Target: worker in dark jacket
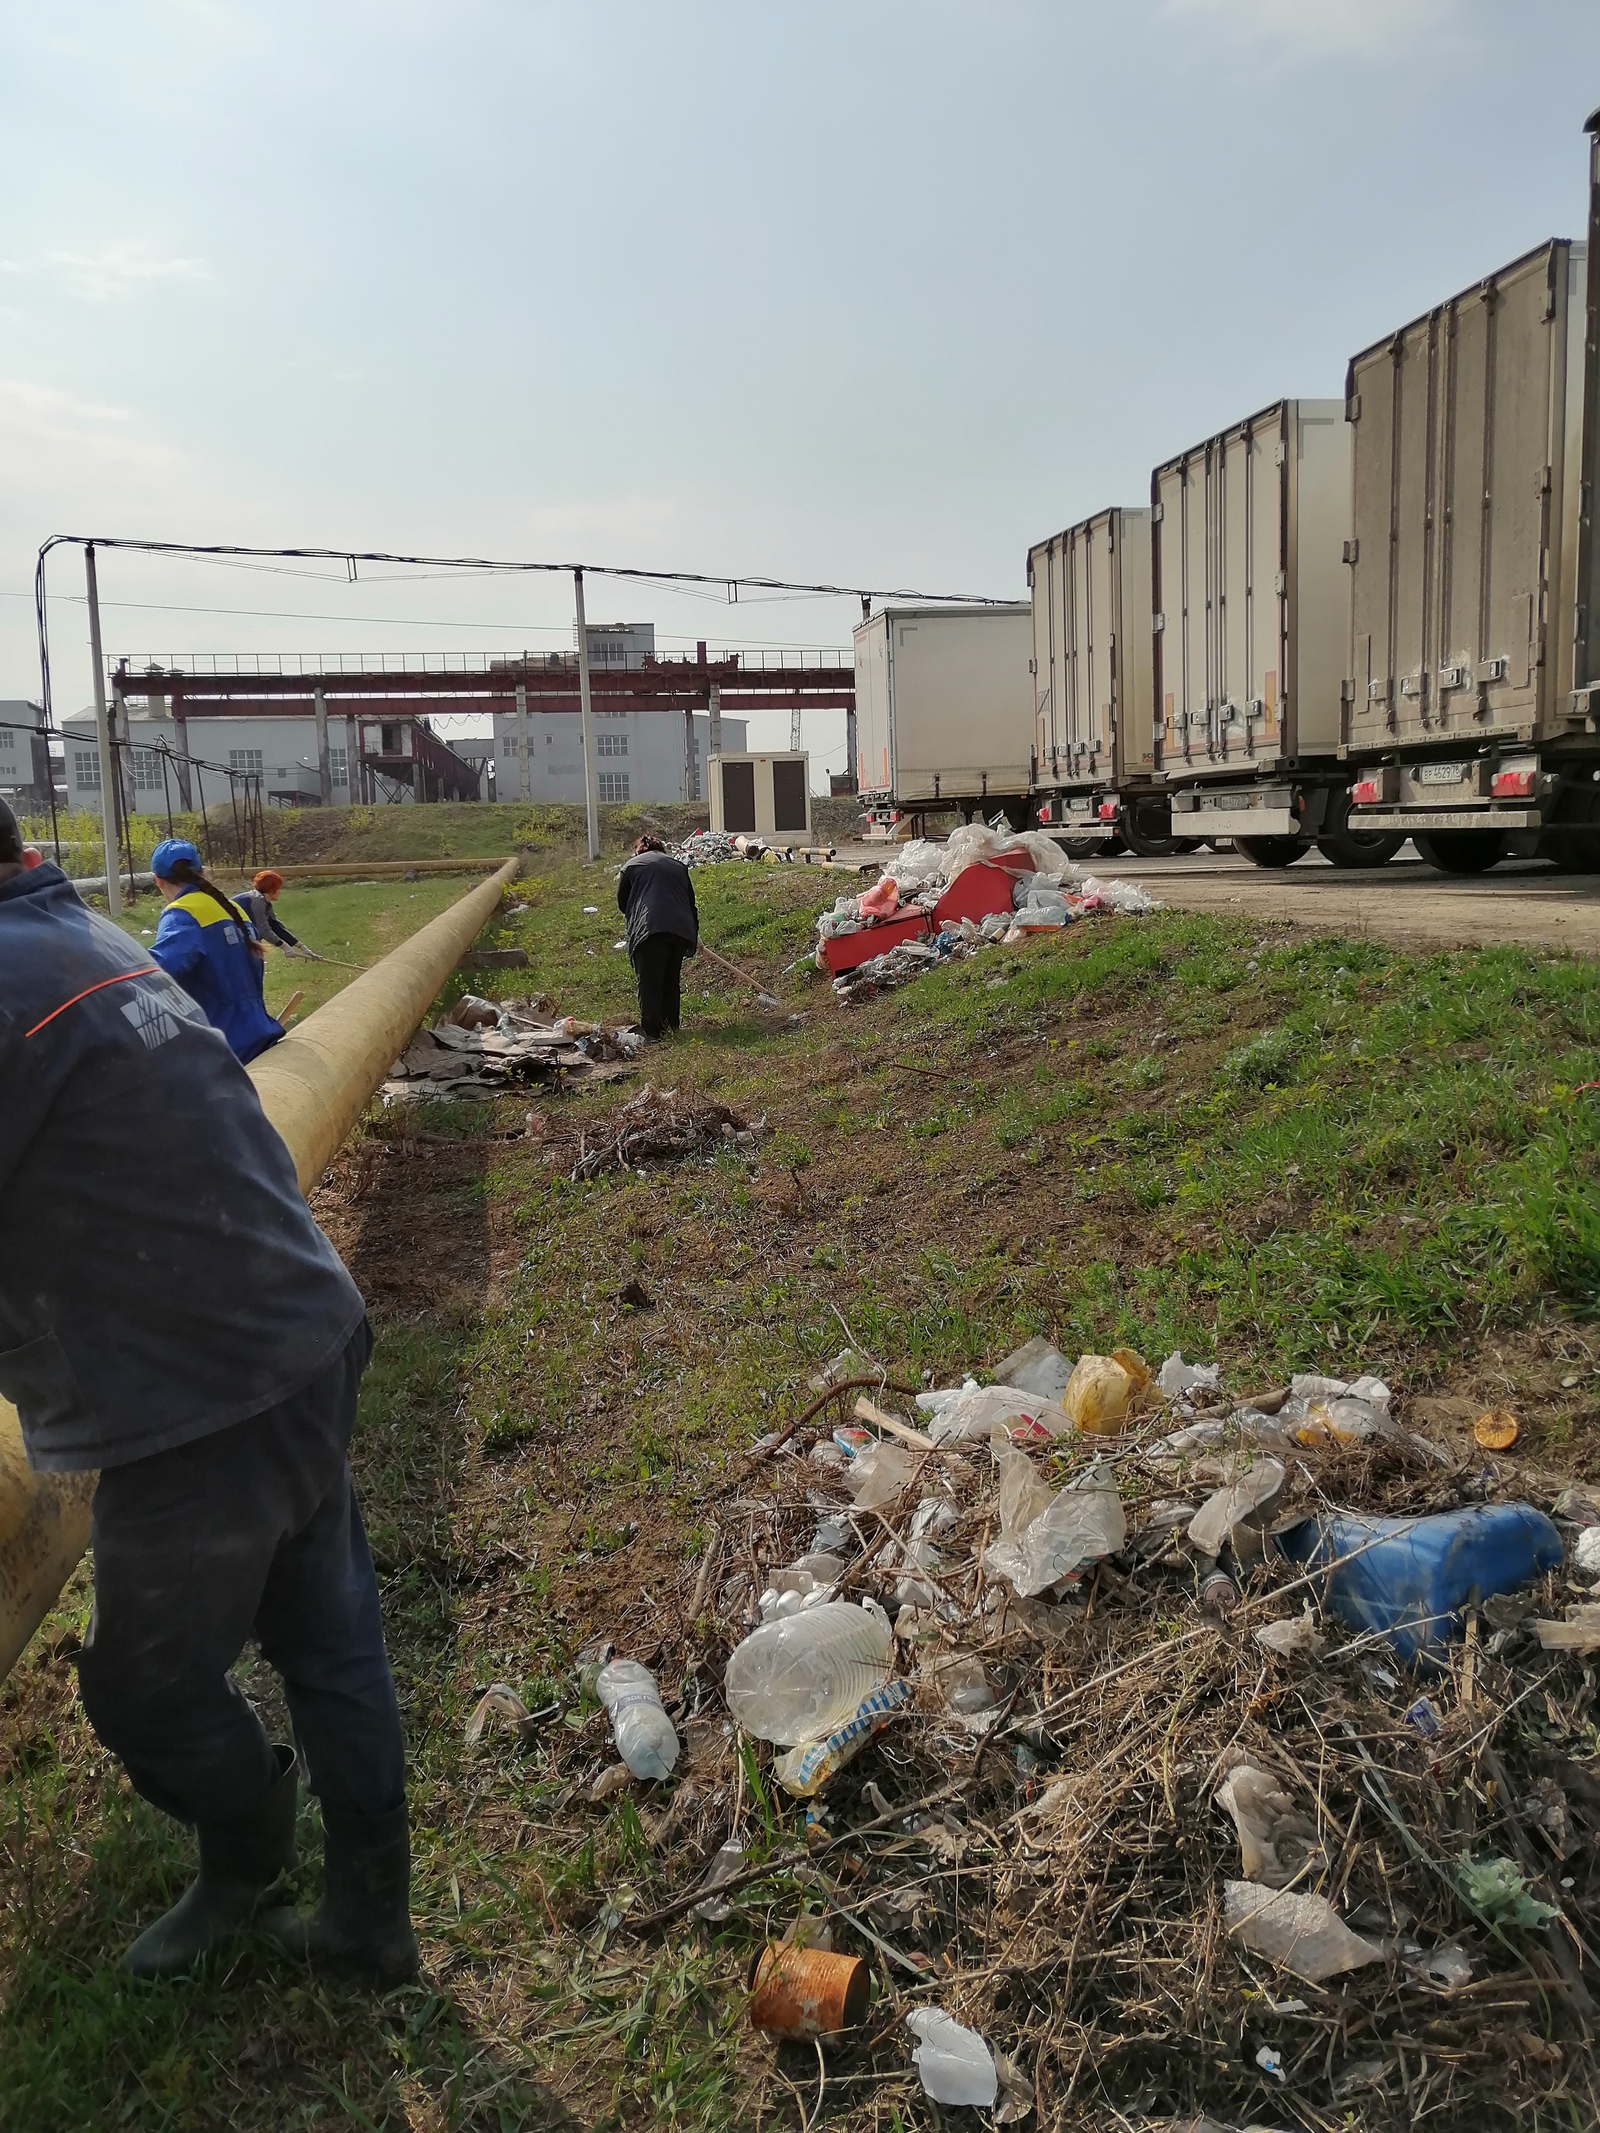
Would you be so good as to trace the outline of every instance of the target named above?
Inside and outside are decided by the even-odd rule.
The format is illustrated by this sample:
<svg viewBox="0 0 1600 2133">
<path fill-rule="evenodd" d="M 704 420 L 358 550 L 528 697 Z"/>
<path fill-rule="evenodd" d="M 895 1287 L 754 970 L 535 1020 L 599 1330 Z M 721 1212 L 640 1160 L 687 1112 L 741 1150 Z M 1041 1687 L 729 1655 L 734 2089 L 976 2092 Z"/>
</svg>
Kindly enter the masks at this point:
<svg viewBox="0 0 1600 2133">
<path fill-rule="evenodd" d="M 179 1903 L 136 1940 L 124 1963 L 145 1978 L 178 1974 L 240 1930 L 295 1858 L 296 1752 L 273 1744 L 229 1673 L 250 1637 L 280 1674 L 325 1833 L 325 1891 L 315 1914 L 273 1913 L 261 1924 L 311 1965 L 389 1983 L 414 1974 L 403 1744 L 373 1568 L 345 1455 L 370 1342 L 361 1295 L 307 1210 L 289 1153 L 224 1038 L 136 940 L 86 909 L 62 873 L 22 847 L 14 816 L 0 803 L 0 1393 L 17 1407 L 29 1465 L 46 1473 L 99 1473 L 91 1510 L 95 1608 L 77 1668 L 88 1719 L 143 1796 L 198 1829 L 199 1876 Z"/>
<path fill-rule="evenodd" d="M 274 869 L 263 869 L 254 875 L 250 888 L 238 893 L 232 900 L 250 920 L 263 946 L 278 948 L 288 955 L 308 959 L 316 959 L 287 927 L 275 907 L 283 886 L 283 877 Z"/>
<path fill-rule="evenodd" d="M 210 1023 L 222 1033 L 241 1062 L 247 1063 L 284 1036 L 284 1025 L 266 1010 L 263 993 L 264 952 L 246 915 L 205 875 L 197 848 L 185 839 L 167 839 L 157 844 L 151 856 L 151 870 L 165 905 L 150 954 L 195 1000 Z"/>
<path fill-rule="evenodd" d="M 681 965 L 698 946 L 698 915 L 690 872 L 682 862 L 668 854 L 659 838 L 645 834 L 636 841 L 633 856 L 625 862 L 619 874 L 617 902 L 626 919 L 626 939 L 637 982 L 641 1029 L 648 1039 L 680 1028 Z"/>
</svg>

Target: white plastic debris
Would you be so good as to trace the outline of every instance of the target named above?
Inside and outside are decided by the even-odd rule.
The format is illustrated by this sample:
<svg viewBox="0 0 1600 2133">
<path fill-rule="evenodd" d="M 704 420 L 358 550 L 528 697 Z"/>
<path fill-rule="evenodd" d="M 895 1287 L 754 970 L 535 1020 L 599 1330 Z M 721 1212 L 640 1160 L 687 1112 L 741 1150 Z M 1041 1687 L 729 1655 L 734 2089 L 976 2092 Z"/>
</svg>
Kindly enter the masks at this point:
<svg viewBox="0 0 1600 2133">
<path fill-rule="evenodd" d="M 1069 1425 L 1060 1407 L 1033 1394 L 1006 1385 L 967 1389 L 935 1415 L 927 1432 L 936 1446 L 993 1439 L 997 1433 L 1006 1434 L 1023 1422 L 1043 1427 L 1050 1435 L 1064 1435 Z"/>
<path fill-rule="evenodd" d="M 849 1464 L 847 1478 L 857 1508 L 861 1510 L 881 1509 L 895 1500 L 913 1477 L 916 1466 L 912 1456 L 898 1445 L 879 1443 L 859 1452 Z"/>
<path fill-rule="evenodd" d="M 655 1678 L 640 1662 L 617 1658 L 600 1670 L 594 1691 L 610 1717 L 616 1747 L 634 1777 L 657 1781 L 669 1775 L 679 1754 L 677 1733 L 662 1707 Z"/>
<path fill-rule="evenodd" d="M 1585 1527 L 1578 1535 L 1573 1552 L 1573 1561 L 1578 1569 L 1589 1574 L 1600 1574 L 1600 1525 Z"/>
<path fill-rule="evenodd" d="M 1074 1367 L 1067 1357 L 1047 1339 L 1038 1336 L 1003 1359 L 994 1372 L 997 1382 L 1051 1404 L 1059 1404 Z"/>
<path fill-rule="evenodd" d="M 691 1916 L 709 1922 L 722 1922 L 731 1915 L 731 1906 L 727 1899 L 718 1896 L 714 1893 L 739 1873 L 744 1865 L 745 1849 L 741 1841 L 730 1838 L 722 1844 L 710 1863 L 701 1884 L 706 1893 L 705 1897 L 692 1908 Z"/>
<path fill-rule="evenodd" d="M 914 2009 L 907 2017 L 907 2025 L 919 2041 L 911 2054 L 925 2092 L 934 2102 L 988 2108 L 994 2104 L 1000 2090 L 993 2054 L 981 2036 L 957 2021 L 940 2007 Z"/>
<path fill-rule="evenodd" d="M 1213 1493 L 1191 1522 L 1187 1531 L 1191 1545 L 1201 1556 L 1216 1557 L 1240 1525 L 1261 1523 L 1283 1489 L 1287 1471 L 1279 1461 L 1266 1456 L 1258 1460 L 1228 1486 Z"/>
<path fill-rule="evenodd" d="M 1472 1974 L 1471 1960 L 1459 1945 L 1447 1942 L 1431 1950 L 1422 1952 L 1410 1961 L 1410 1966 L 1440 1988 L 1453 1990 L 1470 1983 Z"/>
<path fill-rule="evenodd" d="M 1006 1579 L 1020 1598 L 1028 1598 L 1041 1593 L 1085 1564 L 1121 1550 L 1127 1536 L 1126 1517 L 1115 1486 L 1097 1469 L 1053 1496 L 1024 1453 L 1005 1445 L 997 1461 L 1001 1475 L 999 1498 L 1001 1535 L 986 1551 L 982 1562 L 989 1577 Z"/>
<path fill-rule="evenodd" d="M 1312 1608 L 1307 1603 L 1299 1617 L 1276 1621 L 1261 1626 L 1254 1632 L 1256 1640 L 1261 1647 L 1281 1657 L 1316 1656 L 1324 1650 L 1325 1640 L 1317 1628 Z"/>
<path fill-rule="evenodd" d="M 866 1698 L 887 1681 L 893 1648 L 892 1631 L 885 1615 L 877 1606 L 835 1600 L 757 1628 L 733 1650 L 723 1682 L 731 1714 L 747 1732 L 785 1747 L 819 1739 L 853 1718 Z"/>
<path fill-rule="evenodd" d="M 1252 1761 L 1241 1761 L 1230 1771 L 1213 1797 L 1232 1817 L 1239 1839 L 1244 1880 L 1279 1890 L 1299 1872 L 1316 1844 L 1316 1824 L 1299 1810 L 1279 1779 Z"/>
<path fill-rule="evenodd" d="M 1288 1890 L 1276 1890 L 1244 1880 L 1228 1880 L 1224 1886 L 1224 1916 L 1227 1933 L 1246 1948 L 1314 1985 L 1332 1976 L 1384 1958 L 1382 1948 L 1350 1930 L 1324 1897 Z"/>
<path fill-rule="evenodd" d="M 1161 1365 L 1156 1377 L 1157 1387 L 1168 1400 L 1182 1398 L 1197 1390 L 1217 1390 L 1220 1386 L 1220 1366 L 1216 1364 L 1190 1364 L 1180 1352 L 1175 1350 Z"/>
</svg>

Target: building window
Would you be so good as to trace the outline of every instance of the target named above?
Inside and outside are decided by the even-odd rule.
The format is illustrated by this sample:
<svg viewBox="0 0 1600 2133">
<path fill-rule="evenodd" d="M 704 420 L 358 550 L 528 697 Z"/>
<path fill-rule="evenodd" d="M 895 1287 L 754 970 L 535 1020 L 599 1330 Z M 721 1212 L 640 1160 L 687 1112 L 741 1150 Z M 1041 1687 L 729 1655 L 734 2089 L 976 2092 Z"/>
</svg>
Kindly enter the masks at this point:
<svg viewBox="0 0 1600 2133">
<path fill-rule="evenodd" d="M 348 753 L 345 747 L 329 747 L 330 782 L 336 786 L 346 786 L 348 782 Z"/>
<path fill-rule="evenodd" d="M 14 750 L 15 742 L 15 734 L 13 729 L 5 727 L 0 727 L 0 752 L 9 752 Z"/>
<path fill-rule="evenodd" d="M 100 765 L 97 750 L 74 750 L 74 781 L 79 787 L 99 791 L 101 784 Z"/>
<path fill-rule="evenodd" d="M 158 752 L 147 748 L 134 748 L 132 752 L 135 791 L 140 792 L 162 791 L 163 787 L 161 764 Z"/>
<path fill-rule="evenodd" d="M 628 734 L 624 732 L 600 732 L 595 736 L 597 757 L 626 757 L 628 753 Z"/>
<path fill-rule="evenodd" d="M 241 748 L 229 750 L 229 766 L 232 771 L 260 775 L 263 771 L 264 758 L 262 749 Z"/>
<path fill-rule="evenodd" d="M 601 771 L 597 773 L 598 801 L 603 804 L 627 802 L 630 797 L 630 777 L 628 772 Z"/>
</svg>

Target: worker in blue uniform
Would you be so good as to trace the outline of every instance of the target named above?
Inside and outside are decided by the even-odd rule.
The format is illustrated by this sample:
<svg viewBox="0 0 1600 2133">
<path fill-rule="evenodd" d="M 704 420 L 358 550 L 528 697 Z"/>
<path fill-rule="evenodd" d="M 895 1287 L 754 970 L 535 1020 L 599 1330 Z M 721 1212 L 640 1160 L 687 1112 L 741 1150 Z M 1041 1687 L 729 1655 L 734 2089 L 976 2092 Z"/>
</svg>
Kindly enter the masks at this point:
<svg viewBox="0 0 1600 2133">
<path fill-rule="evenodd" d="M 164 839 L 151 855 L 151 870 L 165 904 L 151 952 L 155 960 L 196 1002 L 210 1023 L 223 1034 L 238 1059 L 246 1064 L 284 1036 L 284 1025 L 266 1010 L 263 993 L 264 953 L 252 925 L 243 912 L 206 877 L 197 848 L 185 839 Z"/>
<path fill-rule="evenodd" d="M 138 940 L 86 908 L 62 873 L 21 842 L 14 815 L 0 806 L 0 1394 L 16 1406 L 29 1466 L 45 1473 L 97 1475 L 92 1506 L 94 1609 L 77 1670 L 88 1720 L 146 1800 L 197 1828 L 199 1878 L 128 1950 L 124 1966 L 146 1979 L 178 1975 L 246 1929 L 273 1885 L 295 1866 L 297 1753 L 272 1741 L 230 1672 L 250 1638 L 282 1678 L 300 1755 L 322 1808 L 326 1888 L 315 1911 L 265 1913 L 260 1929 L 310 1966 L 389 1985 L 415 1975 L 403 1742 L 375 1575 L 346 1456 L 371 1340 L 360 1292 L 306 1208 L 289 1152 L 224 1037 Z"/>
</svg>

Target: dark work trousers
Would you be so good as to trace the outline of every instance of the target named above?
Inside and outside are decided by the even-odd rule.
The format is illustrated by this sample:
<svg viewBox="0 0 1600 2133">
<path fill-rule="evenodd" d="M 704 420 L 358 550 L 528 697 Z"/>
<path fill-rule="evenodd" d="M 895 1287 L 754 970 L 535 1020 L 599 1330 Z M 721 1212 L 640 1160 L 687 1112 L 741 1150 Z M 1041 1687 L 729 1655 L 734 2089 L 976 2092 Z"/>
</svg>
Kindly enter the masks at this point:
<svg viewBox="0 0 1600 2133">
<path fill-rule="evenodd" d="M 659 934 L 647 937 L 632 954 L 637 981 L 641 1029 L 646 1037 L 659 1037 L 668 1029 L 675 1031 L 681 1026 L 681 965 L 691 951 L 691 943 L 675 935 Z"/>
<path fill-rule="evenodd" d="M 80 1693 L 97 1736 L 124 1762 L 134 1787 L 161 1810 L 199 1824 L 239 1817 L 269 1789 L 278 1771 L 262 1723 L 229 1674 L 251 1635 L 282 1678 L 310 1781 L 329 1821 L 350 1821 L 396 1809 L 404 1799 L 403 1745 L 395 1692 L 384 1643 L 375 1575 L 346 1457 L 372 1334 L 364 1321 L 336 1361 L 303 1391 L 257 1416 L 182 1446 L 101 1472 L 93 1504 L 94 1612 L 79 1660 Z"/>
</svg>

